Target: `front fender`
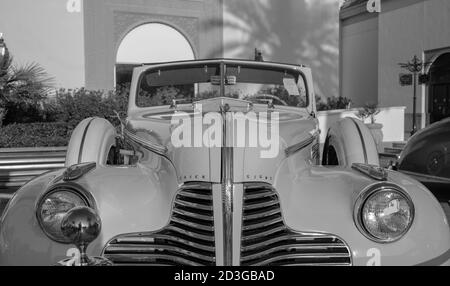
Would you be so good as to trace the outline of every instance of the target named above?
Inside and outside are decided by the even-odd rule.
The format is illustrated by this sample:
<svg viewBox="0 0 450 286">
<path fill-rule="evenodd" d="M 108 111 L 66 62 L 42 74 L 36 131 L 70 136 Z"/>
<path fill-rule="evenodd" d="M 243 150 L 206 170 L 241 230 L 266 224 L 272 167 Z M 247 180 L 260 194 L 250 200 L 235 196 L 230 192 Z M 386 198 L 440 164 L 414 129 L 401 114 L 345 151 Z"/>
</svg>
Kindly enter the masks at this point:
<svg viewBox="0 0 450 286">
<path fill-rule="evenodd" d="M 160 229 L 168 223 L 173 199 L 178 188 L 176 177 L 168 168 L 163 171 L 150 169 L 139 165 L 135 167 L 99 167 L 75 182 L 91 193 L 95 200 L 97 209 L 102 221 L 102 230 L 98 238 L 92 242 L 88 249 L 88 255 L 99 256 L 107 242 L 115 236 L 121 234 L 142 231 L 152 231 Z M 60 170 L 39 177 L 31 181 L 20 189 L 11 201 L 0 222 L 0 265 L 51 265 L 70 256 L 76 252 L 73 245 L 57 243 L 48 238 L 39 225 L 36 214 L 36 204 L 39 199 L 61 174 L 64 170 Z"/>
<path fill-rule="evenodd" d="M 415 206 L 415 218 L 411 228 L 405 236 L 396 242 L 385 244 L 377 243 L 366 238 L 357 228 L 353 217 L 353 210 L 356 198 L 363 188 L 375 182 L 371 179 L 353 170 L 336 167 L 331 168 L 319 167 L 312 167 L 304 170 L 292 180 L 278 180 L 276 187 L 280 195 L 281 206 L 286 224 L 294 230 L 330 233 L 341 237 L 348 245 L 352 253 L 354 265 L 400 265 L 441 264 L 446 263 L 450 257 L 450 229 L 445 215 L 440 205 L 431 193 L 420 183 L 404 175 L 393 171 L 388 173 L 388 180 L 404 188 L 410 196 Z"/>
</svg>

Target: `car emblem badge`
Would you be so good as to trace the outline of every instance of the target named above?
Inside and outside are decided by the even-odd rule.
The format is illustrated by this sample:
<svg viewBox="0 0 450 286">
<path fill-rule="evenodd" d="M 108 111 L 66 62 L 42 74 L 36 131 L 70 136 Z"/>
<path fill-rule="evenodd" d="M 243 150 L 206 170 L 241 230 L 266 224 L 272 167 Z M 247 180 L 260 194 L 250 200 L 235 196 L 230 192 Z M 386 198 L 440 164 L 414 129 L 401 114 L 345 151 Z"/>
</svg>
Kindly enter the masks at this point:
<svg viewBox="0 0 450 286">
<path fill-rule="evenodd" d="M 385 169 L 377 166 L 359 163 L 354 163 L 353 165 L 352 163 L 352 168 L 376 180 L 381 181 L 386 181 L 388 175 Z"/>
<path fill-rule="evenodd" d="M 90 171 L 96 168 L 96 164 L 95 162 L 91 162 L 89 163 L 83 163 L 74 165 L 67 168 L 63 174 L 63 180 L 66 181 L 73 181 L 78 179 Z"/>
</svg>

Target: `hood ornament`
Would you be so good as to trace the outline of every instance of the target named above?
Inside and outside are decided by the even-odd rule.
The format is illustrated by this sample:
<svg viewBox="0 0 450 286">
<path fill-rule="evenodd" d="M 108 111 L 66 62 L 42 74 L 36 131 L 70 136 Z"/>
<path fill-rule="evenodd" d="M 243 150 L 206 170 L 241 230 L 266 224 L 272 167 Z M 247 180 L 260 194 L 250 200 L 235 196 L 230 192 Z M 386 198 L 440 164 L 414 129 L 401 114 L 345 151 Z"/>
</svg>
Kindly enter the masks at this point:
<svg viewBox="0 0 450 286">
<path fill-rule="evenodd" d="M 360 163 L 353 163 L 352 165 L 352 169 L 354 169 L 360 172 L 373 179 L 380 181 L 387 181 L 388 174 L 385 169 L 378 166 Z"/>
</svg>

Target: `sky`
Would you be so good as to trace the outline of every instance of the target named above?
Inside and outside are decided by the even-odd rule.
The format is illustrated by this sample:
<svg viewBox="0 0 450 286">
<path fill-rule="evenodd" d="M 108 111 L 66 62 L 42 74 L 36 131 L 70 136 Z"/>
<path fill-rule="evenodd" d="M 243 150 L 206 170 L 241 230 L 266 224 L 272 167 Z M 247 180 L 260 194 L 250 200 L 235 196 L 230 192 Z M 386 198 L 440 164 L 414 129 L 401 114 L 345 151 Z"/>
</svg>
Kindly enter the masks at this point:
<svg viewBox="0 0 450 286">
<path fill-rule="evenodd" d="M 151 23 L 139 26 L 126 35 L 119 47 L 116 59 L 117 63 L 148 63 L 172 61 L 183 60 L 190 60 L 195 58 L 192 48 L 186 38 L 179 32 L 170 26 L 157 23 Z"/>
</svg>

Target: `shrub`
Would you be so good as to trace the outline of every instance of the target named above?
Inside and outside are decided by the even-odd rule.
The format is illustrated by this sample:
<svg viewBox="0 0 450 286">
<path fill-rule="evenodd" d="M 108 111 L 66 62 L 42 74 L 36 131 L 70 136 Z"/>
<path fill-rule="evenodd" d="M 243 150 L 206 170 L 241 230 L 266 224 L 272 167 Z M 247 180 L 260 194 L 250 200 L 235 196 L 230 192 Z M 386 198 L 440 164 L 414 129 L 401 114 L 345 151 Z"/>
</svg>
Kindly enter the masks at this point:
<svg viewBox="0 0 450 286">
<path fill-rule="evenodd" d="M 374 124 L 376 120 L 375 117 L 380 111 L 377 104 L 375 103 L 369 102 L 371 103 L 366 103 L 363 108 L 358 111 L 357 115 L 358 119 L 359 117 L 364 123 L 367 118 L 370 118 L 371 124 Z"/>
<path fill-rule="evenodd" d="M 316 96 L 316 106 L 318 111 L 331 110 L 344 109 L 348 109 L 351 103 L 351 100 L 345 97 L 340 96 L 338 97 L 334 96 L 330 97 L 328 97 L 326 103 L 321 100 L 323 99 L 319 96 Z"/>
<path fill-rule="evenodd" d="M 59 91 L 56 96 L 56 102 L 46 107 L 47 110 L 53 109 L 55 120 L 61 122 L 66 122 L 69 128 L 74 129 L 83 119 L 94 116 L 104 118 L 112 122 L 116 126 L 120 124 L 115 114 L 116 110 L 121 116 L 125 116 L 128 104 L 129 86 L 116 88 L 116 90 L 105 93 L 101 91 L 89 91 L 82 89 L 73 92 L 62 90 Z"/>
<path fill-rule="evenodd" d="M 0 128 L 0 148 L 9 148 L 32 147 L 52 147 L 67 146 L 73 129 L 70 129 L 66 123 L 62 122 L 46 123 L 10 124 Z"/>
</svg>

